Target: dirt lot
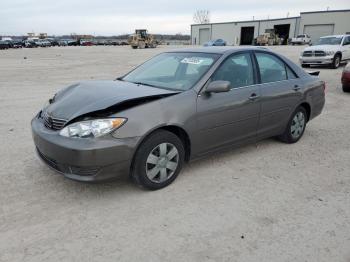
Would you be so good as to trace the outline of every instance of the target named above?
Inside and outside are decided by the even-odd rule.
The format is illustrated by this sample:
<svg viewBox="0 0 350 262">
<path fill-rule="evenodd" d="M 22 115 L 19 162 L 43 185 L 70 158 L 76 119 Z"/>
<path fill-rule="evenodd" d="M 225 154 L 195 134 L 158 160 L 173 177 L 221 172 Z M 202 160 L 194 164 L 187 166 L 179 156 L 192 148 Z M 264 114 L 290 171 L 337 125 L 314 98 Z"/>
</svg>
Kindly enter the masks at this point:
<svg viewBox="0 0 350 262">
<path fill-rule="evenodd" d="M 160 191 L 152 192 L 141 190 L 126 180 L 94 185 L 70 181 L 51 171 L 36 158 L 31 137 L 30 120 L 53 94 L 62 87 L 80 80 L 93 79 L 113 79 L 153 55 L 170 47 L 148 50 L 133 50 L 128 47 L 66 47 L 44 49 L 0 50 L 0 135 L 1 152 L 0 189 L 0 261 L 220 261 L 350 261 L 350 95 L 342 93 L 340 82 L 341 70 L 321 69 L 321 78 L 327 82 L 327 101 L 324 113 L 309 124 L 302 140 L 295 145 L 286 145 L 272 139 L 241 148 L 223 152 L 187 165 L 184 171 L 172 185 Z M 302 47 L 276 47 L 276 51 L 281 52 L 296 62 Z"/>
</svg>

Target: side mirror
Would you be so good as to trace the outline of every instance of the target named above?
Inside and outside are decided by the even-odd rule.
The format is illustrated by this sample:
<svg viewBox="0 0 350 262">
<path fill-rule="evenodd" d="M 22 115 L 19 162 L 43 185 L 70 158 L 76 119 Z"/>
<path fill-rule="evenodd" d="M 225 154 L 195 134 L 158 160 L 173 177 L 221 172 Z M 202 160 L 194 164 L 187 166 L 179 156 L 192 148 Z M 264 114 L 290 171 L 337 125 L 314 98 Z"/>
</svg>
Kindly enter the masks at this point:
<svg viewBox="0 0 350 262">
<path fill-rule="evenodd" d="M 208 93 L 216 93 L 227 92 L 231 90 L 231 83 L 228 81 L 214 81 L 210 83 L 209 84 L 205 90 Z"/>
</svg>

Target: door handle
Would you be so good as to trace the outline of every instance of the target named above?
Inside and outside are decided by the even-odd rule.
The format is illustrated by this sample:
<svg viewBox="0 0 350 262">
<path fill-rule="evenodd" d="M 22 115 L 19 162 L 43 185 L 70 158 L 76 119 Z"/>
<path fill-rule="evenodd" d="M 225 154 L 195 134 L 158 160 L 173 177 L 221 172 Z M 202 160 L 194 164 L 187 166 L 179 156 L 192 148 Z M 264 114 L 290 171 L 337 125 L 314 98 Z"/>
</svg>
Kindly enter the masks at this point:
<svg viewBox="0 0 350 262">
<path fill-rule="evenodd" d="M 251 94 L 251 96 L 249 98 L 249 100 L 253 101 L 259 98 L 259 96 L 255 93 Z"/>
<path fill-rule="evenodd" d="M 294 85 L 293 89 L 294 91 L 298 91 L 302 88 L 298 86 L 300 85 Z"/>
</svg>

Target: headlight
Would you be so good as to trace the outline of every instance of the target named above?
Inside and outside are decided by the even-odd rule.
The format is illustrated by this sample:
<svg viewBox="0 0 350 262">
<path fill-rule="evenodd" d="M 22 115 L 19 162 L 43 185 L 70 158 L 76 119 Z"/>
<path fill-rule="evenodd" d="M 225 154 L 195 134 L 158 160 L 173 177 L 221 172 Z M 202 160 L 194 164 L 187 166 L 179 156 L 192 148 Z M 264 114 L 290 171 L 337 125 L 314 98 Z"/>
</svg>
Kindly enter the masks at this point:
<svg viewBox="0 0 350 262">
<path fill-rule="evenodd" d="M 99 137 L 109 133 L 114 130 L 122 126 L 128 119 L 122 118 L 107 118 L 105 119 L 99 119 L 87 121 L 77 122 L 69 125 L 61 130 L 59 134 L 65 137 L 85 138 L 90 137 Z"/>
<path fill-rule="evenodd" d="M 334 55 L 336 53 L 333 51 L 326 51 L 326 55 L 330 56 L 328 55 Z"/>
</svg>

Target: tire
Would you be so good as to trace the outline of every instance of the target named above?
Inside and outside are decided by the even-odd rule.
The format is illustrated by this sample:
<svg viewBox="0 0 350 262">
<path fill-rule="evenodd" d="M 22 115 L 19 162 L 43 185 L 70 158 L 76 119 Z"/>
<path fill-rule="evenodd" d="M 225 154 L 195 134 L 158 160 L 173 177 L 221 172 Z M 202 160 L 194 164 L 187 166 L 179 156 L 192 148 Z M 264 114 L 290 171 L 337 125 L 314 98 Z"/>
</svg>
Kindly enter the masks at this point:
<svg viewBox="0 0 350 262">
<path fill-rule="evenodd" d="M 173 182 L 181 171 L 185 157 L 185 152 L 183 142 L 174 134 L 165 130 L 160 130 L 153 133 L 143 141 L 136 152 L 132 168 L 131 175 L 132 178 L 135 183 L 140 186 L 152 190 L 157 190 L 167 186 Z"/>
<path fill-rule="evenodd" d="M 343 85 L 342 88 L 344 93 L 345 91 L 346 93 L 350 92 L 350 86 Z"/>
<path fill-rule="evenodd" d="M 300 65 L 304 68 L 309 68 L 311 66 L 307 64 L 305 64 Z"/>
<path fill-rule="evenodd" d="M 283 134 L 278 137 L 281 141 L 290 144 L 295 143 L 299 141 L 303 135 L 306 127 L 307 121 L 308 120 L 307 113 L 304 107 L 300 106 L 293 112 L 292 117 L 291 117 Z"/>
<path fill-rule="evenodd" d="M 341 56 L 338 54 L 336 54 L 333 59 L 333 61 L 331 65 L 331 68 L 336 69 L 339 67 L 341 60 Z"/>
<path fill-rule="evenodd" d="M 137 49 L 139 47 L 137 46 L 132 46 L 133 49 Z"/>
<path fill-rule="evenodd" d="M 146 46 L 145 42 L 141 41 L 140 41 L 138 45 L 139 49 L 143 49 L 147 47 Z"/>
</svg>

